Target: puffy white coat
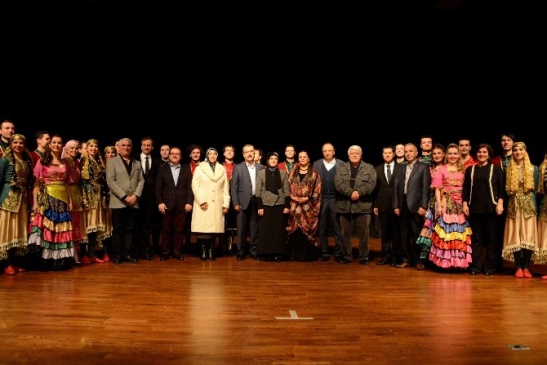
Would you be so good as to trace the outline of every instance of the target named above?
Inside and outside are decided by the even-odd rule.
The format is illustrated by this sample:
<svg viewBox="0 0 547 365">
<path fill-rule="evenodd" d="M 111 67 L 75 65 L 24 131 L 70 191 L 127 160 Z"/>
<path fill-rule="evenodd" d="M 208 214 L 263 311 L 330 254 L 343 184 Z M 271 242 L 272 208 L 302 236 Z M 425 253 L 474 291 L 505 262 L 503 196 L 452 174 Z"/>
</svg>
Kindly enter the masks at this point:
<svg viewBox="0 0 547 365">
<path fill-rule="evenodd" d="M 194 196 L 191 225 L 192 232 L 199 233 L 224 233 L 225 229 L 225 218 L 222 209 L 228 208 L 230 203 L 229 185 L 226 170 L 220 163 L 216 163 L 214 173 L 208 162 L 201 162 L 195 169 L 192 180 L 192 189 Z M 201 209 L 200 205 L 206 202 L 208 203 L 208 209 L 205 211 Z"/>
</svg>

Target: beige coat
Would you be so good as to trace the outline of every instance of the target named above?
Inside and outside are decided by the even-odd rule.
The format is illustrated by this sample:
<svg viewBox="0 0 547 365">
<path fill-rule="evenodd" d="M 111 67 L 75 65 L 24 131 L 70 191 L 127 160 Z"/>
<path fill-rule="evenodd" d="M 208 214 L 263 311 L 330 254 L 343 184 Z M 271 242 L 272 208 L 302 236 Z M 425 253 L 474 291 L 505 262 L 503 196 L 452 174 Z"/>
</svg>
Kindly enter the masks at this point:
<svg viewBox="0 0 547 365">
<path fill-rule="evenodd" d="M 229 184 L 225 168 L 220 163 L 216 162 L 214 174 L 208 162 L 201 162 L 195 169 L 192 180 L 192 189 L 194 196 L 194 201 L 192 213 L 191 228 L 192 232 L 199 233 L 224 233 L 225 229 L 225 217 L 222 210 L 224 208 L 228 208 L 230 203 Z M 205 211 L 201 209 L 200 205 L 206 202 L 208 203 L 208 209 Z"/>
</svg>

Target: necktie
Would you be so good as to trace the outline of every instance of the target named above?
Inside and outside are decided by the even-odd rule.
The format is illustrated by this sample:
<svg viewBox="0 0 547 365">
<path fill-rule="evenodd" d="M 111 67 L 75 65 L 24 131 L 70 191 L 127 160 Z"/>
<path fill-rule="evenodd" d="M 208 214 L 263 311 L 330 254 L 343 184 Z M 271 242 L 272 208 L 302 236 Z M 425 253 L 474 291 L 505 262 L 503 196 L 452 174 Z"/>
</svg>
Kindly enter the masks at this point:
<svg viewBox="0 0 547 365">
<path fill-rule="evenodd" d="M 388 164 L 386 165 L 387 171 L 387 181 L 389 182 L 391 179 L 392 173 L 390 168 L 390 164 Z"/>
<path fill-rule="evenodd" d="M 148 174 L 150 167 L 149 158 L 147 155 L 145 158 L 145 168 L 144 173 L 147 174 Z"/>
</svg>

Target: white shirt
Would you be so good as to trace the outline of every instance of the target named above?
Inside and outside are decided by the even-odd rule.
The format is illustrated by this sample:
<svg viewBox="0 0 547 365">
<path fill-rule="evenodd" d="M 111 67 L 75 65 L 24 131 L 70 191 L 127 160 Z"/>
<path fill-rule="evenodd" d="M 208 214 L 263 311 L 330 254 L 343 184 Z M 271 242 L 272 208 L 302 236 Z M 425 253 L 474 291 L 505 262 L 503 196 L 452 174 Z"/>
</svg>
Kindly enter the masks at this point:
<svg viewBox="0 0 547 365">
<path fill-rule="evenodd" d="M 256 177 L 256 173 L 255 164 L 251 165 L 250 164 L 246 162 L 246 165 L 249 172 L 251 178 L 252 190 L 253 196 L 255 193 Z"/>
<path fill-rule="evenodd" d="M 334 166 L 335 168 L 336 163 L 336 159 L 334 159 L 330 162 L 327 162 L 327 161 L 323 159 L 323 163 L 327 171 L 330 171 Z"/>
</svg>

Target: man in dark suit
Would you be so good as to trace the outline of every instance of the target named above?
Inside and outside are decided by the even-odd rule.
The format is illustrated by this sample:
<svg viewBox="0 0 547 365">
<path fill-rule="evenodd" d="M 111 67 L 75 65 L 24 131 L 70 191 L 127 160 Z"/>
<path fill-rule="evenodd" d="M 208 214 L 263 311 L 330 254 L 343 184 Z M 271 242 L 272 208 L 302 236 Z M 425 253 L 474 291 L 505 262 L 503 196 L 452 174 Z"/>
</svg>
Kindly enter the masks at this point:
<svg viewBox="0 0 547 365">
<path fill-rule="evenodd" d="M 245 161 L 239 163 L 234 167 L 230 183 L 231 197 L 233 206 L 236 213 L 237 235 L 237 260 L 240 261 L 244 259 L 245 255 L 244 251 L 247 235 L 250 235 L 250 243 L 249 252 L 252 259 L 258 260 L 258 214 L 255 193 L 256 178 L 259 171 L 263 169 L 263 166 L 255 163 L 254 156 L 254 146 L 250 144 L 246 144 L 243 148 L 243 156 Z"/>
<path fill-rule="evenodd" d="M 383 256 L 382 260 L 377 262 L 377 265 L 383 265 L 390 264 L 393 266 L 397 265 L 396 257 L 398 253 L 394 252 L 394 248 L 400 247 L 400 235 L 398 218 L 395 214 L 392 204 L 393 196 L 393 189 L 395 162 L 395 152 L 393 146 L 384 146 L 382 152 L 382 157 L 384 162 L 375 167 L 377 180 L 374 196 L 373 209 L 374 214 L 378 217 L 380 223 L 381 239 L 381 247 Z"/>
<path fill-rule="evenodd" d="M 133 245 L 134 228 L 139 206 L 139 198 L 142 194 L 144 183 L 144 179 L 141 169 L 140 161 L 131 158 L 132 144 L 130 138 L 122 138 L 119 142 L 119 152 L 118 156 L 111 158 L 107 161 L 106 172 L 106 180 L 110 191 L 109 208 L 111 208 L 112 215 L 113 235 L 112 239 L 115 258 L 114 264 L 119 265 L 123 260 L 127 262 L 137 263 Z"/>
<path fill-rule="evenodd" d="M 402 262 L 395 267 L 405 268 L 416 264 L 416 269 L 421 270 L 425 269 L 423 259 L 420 258 L 420 248 L 416 243 L 417 239 L 424 224 L 425 216 L 429 201 L 429 191 L 431 182 L 429 165 L 418 161 L 418 149 L 416 145 L 408 142 L 405 146 L 405 156 L 407 163 L 406 165 L 398 164 L 395 171 L 394 182 L 393 206 L 395 215 L 399 217 L 400 221 L 401 244 L 402 248 Z"/>
<path fill-rule="evenodd" d="M 192 181 L 192 174 L 190 169 L 182 169 L 180 164 L 181 158 L 181 148 L 173 146 L 169 152 L 169 157 L 170 163 L 164 165 L 158 170 L 155 187 L 155 194 L 158 210 L 162 216 L 161 223 L 160 243 L 162 250 L 160 254 L 160 260 L 165 261 L 171 256 L 178 260 L 185 260 L 182 251 L 184 239 L 187 213 L 191 211 L 194 198 L 191 185 Z"/>
<path fill-rule="evenodd" d="M 154 149 L 154 143 L 152 137 L 145 137 L 141 139 L 141 153 L 135 157 L 141 162 L 141 169 L 144 179 L 144 186 L 142 195 L 139 201 L 139 210 L 135 227 L 136 231 L 134 236 L 136 249 L 138 257 L 151 261 L 154 260 L 153 253 L 154 248 L 159 255 L 159 244 L 160 216 L 155 199 L 155 184 L 157 172 L 161 164 L 160 160 L 151 156 Z"/>
</svg>

